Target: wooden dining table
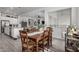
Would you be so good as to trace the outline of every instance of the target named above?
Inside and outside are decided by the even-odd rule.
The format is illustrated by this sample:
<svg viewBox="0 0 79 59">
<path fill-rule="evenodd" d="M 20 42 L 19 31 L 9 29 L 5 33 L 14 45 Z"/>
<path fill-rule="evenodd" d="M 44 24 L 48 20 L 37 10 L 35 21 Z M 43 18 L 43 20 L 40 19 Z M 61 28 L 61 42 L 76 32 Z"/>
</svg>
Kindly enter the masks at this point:
<svg viewBox="0 0 79 59">
<path fill-rule="evenodd" d="M 39 38 L 38 40 L 39 36 L 44 32 L 36 32 L 32 33 L 29 33 L 28 38 L 32 40 L 36 43 L 36 50 L 38 53 L 38 46 Z"/>
</svg>

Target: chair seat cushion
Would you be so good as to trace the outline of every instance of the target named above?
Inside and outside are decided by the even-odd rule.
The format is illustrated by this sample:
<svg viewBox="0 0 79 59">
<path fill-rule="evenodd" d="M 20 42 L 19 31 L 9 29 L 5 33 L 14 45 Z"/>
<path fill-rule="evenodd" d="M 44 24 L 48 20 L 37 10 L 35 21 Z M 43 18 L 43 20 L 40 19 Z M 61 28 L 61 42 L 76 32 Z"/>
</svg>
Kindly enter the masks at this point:
<svg viewBox="0 0 79 59">
<path fill-rule="evenodd" d="M 28 48 L 32 48 L 33 47 L 35 43 L 33 41 L 29 41 L 28 44 Z M 23 47 L 27 48 L 27 44 L 25 43 L 24 42 Z"/>
<path fill-rule="evenodd" d="M 44 41 L 44 45 L 45 45 L 49 42 L 46 41 Z M 43 44 L 41 40 L 39 43 L 39 44 Z"/>
<path fill-rule="evenodd" d="M 33 45 L 28 45 L 28 47 L 29 49 L 33 47 Z M 27 48 L 27 44 L 23 44 L 23 47 L 26 48 Z"/>
</svg>

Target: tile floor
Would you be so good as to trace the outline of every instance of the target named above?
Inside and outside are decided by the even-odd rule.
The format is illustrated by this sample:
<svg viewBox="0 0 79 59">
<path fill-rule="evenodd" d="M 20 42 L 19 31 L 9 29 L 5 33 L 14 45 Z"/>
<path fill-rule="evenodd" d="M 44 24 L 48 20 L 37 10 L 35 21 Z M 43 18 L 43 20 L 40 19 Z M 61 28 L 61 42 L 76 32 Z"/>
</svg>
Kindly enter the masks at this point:
<svg viewBox="0 0 79 59">
<path fill-rule="evenodd" d="M 20 39 L 15 40 L 6 35 L 2 34 L 0 34 L 0 52 L 21 52 L 21 43 Z M 65 41 L 64 40 L 54 39 L 53 40 L 52 45 L 53 43 L 53 48 L 52 46 L 49 50 L 49 52 L 64 52 L 65 50 Z M 46 52 L 47 52 L 47 51 L 46 50 Z"/>
</svg>

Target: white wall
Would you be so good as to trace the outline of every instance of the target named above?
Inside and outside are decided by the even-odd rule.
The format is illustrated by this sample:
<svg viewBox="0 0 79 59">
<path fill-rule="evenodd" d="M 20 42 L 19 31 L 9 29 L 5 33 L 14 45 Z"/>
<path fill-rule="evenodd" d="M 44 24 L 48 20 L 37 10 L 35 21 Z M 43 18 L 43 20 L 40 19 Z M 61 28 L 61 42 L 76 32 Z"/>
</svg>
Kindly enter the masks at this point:
<svg viewBox="0 0 79 59">
<path fill-rule="evenodd" d="M 77 10 L 77 22 L 76 20 L 77 24 L 78 29 L 79 27 L 79 7 Z"/>
<path fill-rule="evenodd" d="M 66 9 L 62 10 L 58 12 L 58 17 L 57 15 L 58 19 L 58 25 L 70 25 L 71 15 L 71 9 Z"/>
<path fill-rule="evenodd" d="M 65 32 L 67 28 L 65 27 L 68 25 L 70 25 L 70 15 L 71 17 L 70 13 L 70 9 L 63 9 L 65 10 L 54 11 L 56 12 L 51 12 L 49 13 L 49 17 L 50 25 L 52 25 L 53 31 L 53 37 L 60 38 L 64 38 L 63 32 L 64 33 Z M 55 25 L 57 26 L 54 26 Z"/>
<path fill-rule="evenodd" d="M 77 8 L 73 7 L 72 9 L 71 20 L 71 25 L 77 25 L 76 21 L 77 23 Z"/>
<path fill-rule="evenodd" d="M 22 21 L 27 22 L 27 26 L 29 27 L 29 22 L 28 22 L 30 18 L 32 20 L 31 24 L 33 27 L 34 24 L 34 20 L 35 22 L 36 18 L 28 16 L 24 17 L 26 16 L 23 17 L 22 15 L 22 17 L 18 17 L 18 22 L 20 25 Z"/>
<path fill-rule="evenodd" d="M 71 20 L 72 18 L 71 23 L 72 25 L 76 25 L 79 29 L 79 7 L 74 7 L 73 6 L 72 11 Z"/>
<path fill-rule="evenodd" d="M 48 14 L 49 18 L 49 21 L 50 25 L 57 25 L 57 12 L 52 12 L 54 13 L 49 14 L 51 13 Z"/>
<path fill-rule="evenodd" d="M 76 24 L 79 29 L 79 7 L 75 8 L 76 10 L 75 14 L 76 12 Z"/>
</svg>

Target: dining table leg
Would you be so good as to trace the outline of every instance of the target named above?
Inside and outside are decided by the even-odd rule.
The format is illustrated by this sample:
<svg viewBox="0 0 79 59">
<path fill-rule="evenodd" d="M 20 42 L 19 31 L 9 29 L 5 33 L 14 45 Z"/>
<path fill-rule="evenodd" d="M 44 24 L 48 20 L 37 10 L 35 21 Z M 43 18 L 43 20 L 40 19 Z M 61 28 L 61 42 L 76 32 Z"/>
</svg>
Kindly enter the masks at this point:
<svg viewBox="0 0 79 59">
<path fill-rule="evenodd" d="M 38 52 L 38 39 L 36 42 L 36 52 Z"/>
</svg>

